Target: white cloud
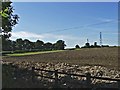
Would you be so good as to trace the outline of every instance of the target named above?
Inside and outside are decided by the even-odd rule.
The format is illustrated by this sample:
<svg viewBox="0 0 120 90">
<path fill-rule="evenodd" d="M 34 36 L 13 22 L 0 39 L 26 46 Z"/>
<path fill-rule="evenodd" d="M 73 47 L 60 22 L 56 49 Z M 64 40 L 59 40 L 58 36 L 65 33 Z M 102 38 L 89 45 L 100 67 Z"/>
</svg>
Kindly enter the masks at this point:
<svg viewBox="0 0 120 90">
<path fill-rule="evenodd" d="M 81 45 L 80 46 L 84 44 L 82 43 L 85 43 L 86 38 L 84 37 L 79 37 L 68 35 L 63 35 L 57 34 L 59 35 L 55 34 L 38 34 L 30 32 L 22 31 L 18 31 L 20 32 L 12 32 L 12 37 L 10 37 L 11 40 L 15 40 L 19 38 L 26 39 L 28 39 L 32 41 L 35 41 L 39 39 L 39 40 L 43 40 L 45 42 L 52 42 L 53 43 L 57 41 L 58 40 L 64 40 L 67 45 L 67 47 L 73 47 L 77 44 Z"/>
<path fill-rule="evenodd" d="M 12 32 L 12 36 L 11 39 L 22 38 L 44 38 L 42 36 L 34 33 L 22 31 L 18 32 Z"/>
<path fill-rule="evenodd" d="M 111 23 L 115 22 L 119 22 L 118 21 L 117 19 L 107 18 L 98 18 L 96 19 L 102 22 L 110 23 L 111 21 Z"/>
<path fill-rule="evenodd" d="M 25 39 L 23 38 L 32 39 L 47 39 L 51 38 L 58 39 L 68 39 L 72 40 L 77 39 L 77 37 L 73 37 L 68 35 L 63 35 L 49 34 L 38 34 L 30 32 L 22 31 L 18 31 L 20 32 L 13 32 L 11 33 L 12 35 L 11 39 L 14 40 L 18 38 L 22 38 Z"/>
</svg>

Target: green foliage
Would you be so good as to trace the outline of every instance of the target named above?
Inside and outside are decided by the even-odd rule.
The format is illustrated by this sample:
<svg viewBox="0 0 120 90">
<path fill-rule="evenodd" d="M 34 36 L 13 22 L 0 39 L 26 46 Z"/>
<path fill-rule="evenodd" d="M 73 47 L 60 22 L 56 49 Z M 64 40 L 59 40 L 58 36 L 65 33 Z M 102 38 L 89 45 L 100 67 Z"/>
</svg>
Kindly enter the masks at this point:
<svg viewBox="0 0 120 90">
<path fill-rule="evenodd" d="M 48 42 L 49 43 L 45 43 L 44 46 L 44 50 L 52 50 L 53 48 L 53 47 L 52 43 Z"/>
<path fill-rule="evenodd" d="M 75 48 L 80 48 L 80 46 L 78 45 L 76 45 Z"/>
<path fill-rule="evenodd" d="M 91 44 L 87 43 L 86 42 L 85 47 L 90 47 L 90 45 Z"/>
<path fill-rule="evenodd" d="M 24 43 L 22 39 L 23 38 L 20 38 L 16 40 L 16 49 L 18 50 L 22 50 L 23 49 L 23 45 Z"/>
<path fill-rule="evenodd" d="M 2 18 L 2 32 L 4 33 L 3 36 L 4 38 L 8 38 L 11 36 L 9 34 L 11 33 L 8 33 L 12 31 L 12 27 L 16 25 L 17 23 L 18 25 L 18 20 L 19 18 L 17 14 L 13 14 L 13 10 L 14 10 L 12 6 L 11 5 L 12 2 L 2 2 L 2 10 L 0 14 Z"/>
<path fill-rule="evenodd" d="M 97 46 L 97 42 L 94 42 L 94 46 L 96 47 Z"/>
<path fill-rule="evenodd" d="M 9 43 L 9 40 L 8 42 L 10 35 L 11 37 L 11 33 L 10 32 L 12 31 L 12 27 L 13 27 L 17 24 L 18 24 L 19 19 L 18 21 L 19 18 L 17 14 L 13 14 L 14 8 L 13 10 L 13 6 L 11 6 L 11 3 L 13 2 L 2 2 L 2 10 L 0 12 L 0 17 L 2 17 L 1 21 L 2 19 L 2 26 L 0 26 L 2 34 L 2 46 L 3 48 L 1 49 L 5 50 L 9 50 L 5 47 L 8 47 Z"/>
<path fill-rule="evenodd" d="M 10 16 L 6 13 L 8 12 L 8 8 L 7 7 L 4 11 L 0 11 L 0 15 L 4 18 L 8 18 Z"/>
<path fill-rule="evenodd" d="M 59 50 L 64 50 L 64 49 L 66 45 L 65 46 L 65 41 L 61 40 L 58 40 L 54 45 L 54 49 Z"/>
<path fill-rule="evenodd" d="M 17 41 L 8 40 L 5 42 L 3 42 L 5 49 L 4 47 L 4 51 L 10 51 L 12 51 L 9 53 L 21 53 L 32 52 L 45 51 L 60 50 L 64 50 L 65 45 L 64 42 L 65 41 L 59 40 L 55 43 L 53 44 L 49 42 L 45 43 L 43 41 L 39 40 L 38 40 L 35 42 L 31 42 L 30 40 L 26 39 L 23 40 L 22 38 L 18 38 L 18 39 L 15 40 Z M 7 53 L 4 52 L 3 55 L 5 54 L 9 54 L 6 52 Z"/>
<path fill-rule="evenodd" d="M 24 47 L 23 45 L 24 50 L 28 50 L 32 48 L 31 43 L 30 45 L 31 42 L 27 39 L 26 38 L 23 42 Z"/>
<path fill-rule="evenodd" d="M 96 41 L 95 43 L 94 41 L 94 45 L 90 45 L 89 43 L 86 43 L 85 46 L 81 47 L 82 48 L 100 48 L 99 44 L 98 46 Z"/>
<path fill-rule="evenodd" d="M 36 49 L 43 50 L 43 48 L 44 42 L 39 40 L 38 39 L 35 43 L 34 48 Z"/>
</svg>

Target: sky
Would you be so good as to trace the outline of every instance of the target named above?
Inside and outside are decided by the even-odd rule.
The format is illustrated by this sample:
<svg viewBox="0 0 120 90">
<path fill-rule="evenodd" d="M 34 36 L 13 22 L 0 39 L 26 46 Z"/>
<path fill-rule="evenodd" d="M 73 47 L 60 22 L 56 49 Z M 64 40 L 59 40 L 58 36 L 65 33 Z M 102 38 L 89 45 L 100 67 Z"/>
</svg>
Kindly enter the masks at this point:
<svg viewBox="0 0 120 90">
<path fill-rule="evenodd" d="M 67 48 L 73 47 L 77 44 L 81 46 L 84 46 L 88 38 L 90 44 L 94 44 L 94 42 L 97 42 L 99 46 L 99 42 L 100 37 L 99 33 L 102 32 L 102 39 L 103 45 L 118 45 L 118 3 L 116 2 L 13 2 L 12 6 L 15 8 L 14 13 L 19 15 L 20 19 L 18 25 L 15 26 L 12 31 L 12 37 L 9 39 L 15 40 L 18 38 L 28 39 L 32 41 L 41 40 L 45 42 L 45 43 L 49 42 L 54 43 L 58 40 L 64 40 Z"/>
<path fill-rule="evenodd" d="M 14 2 L 119 2 L 119 0 L 11 0 Z"/>
</svg>

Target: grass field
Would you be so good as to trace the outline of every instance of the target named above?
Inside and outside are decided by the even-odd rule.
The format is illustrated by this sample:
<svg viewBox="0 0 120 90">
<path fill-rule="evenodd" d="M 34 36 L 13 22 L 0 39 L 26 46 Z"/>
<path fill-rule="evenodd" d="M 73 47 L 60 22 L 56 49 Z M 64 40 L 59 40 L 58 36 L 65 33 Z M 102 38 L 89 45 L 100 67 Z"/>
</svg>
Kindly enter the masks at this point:
<svg viewBox="0 0 120 90">
<path fill-rule="evenodd" d="M 90 48 L 77 50 L 73 50 L 57 51 L 52 51 L 52 54 L 51 51 L 44 52 L 40 52 L 36 53 L 37 52 L 32 53 L 28 53 L 16 54 L 9 54 L 9 57 L 3 57 L 4 62 L 5 61 L 9 61 L 13 62 L 11 61 L 17 62 L 15 61 L 19 62 L 24 61 L 30 62 L 28 61 L 39 62 L 63 62 L 72 64 L 89 65 L 101 65 L 106 66 L 115 67 L 119 66 L 118 59 L 118 48 L 114 47 L 116 48 Z"/>
<path fill-rule="evenodd" d="M 47 53 L 60 52 L 64 50 L 55 50 L 53 51 L 46 51 L 36 52 L 32 52 L 20 53 L 8 54 L 5 55 L 7 56 L 22 56 L 31 55 L 40 54 Z"/>
</svg>

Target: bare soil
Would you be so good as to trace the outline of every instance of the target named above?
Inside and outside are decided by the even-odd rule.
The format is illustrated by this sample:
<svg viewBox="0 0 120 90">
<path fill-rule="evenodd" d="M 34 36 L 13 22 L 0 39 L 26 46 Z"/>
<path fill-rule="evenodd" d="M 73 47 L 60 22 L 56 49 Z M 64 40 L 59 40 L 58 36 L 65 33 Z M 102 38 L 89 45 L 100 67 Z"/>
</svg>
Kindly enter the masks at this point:
<svg viewBox="0 0 120 90">
<path fill-rule="evenodd" d="M 119 65 L 120 61 L 118 59 L 118 48 L 116 47 L 114 48 L 86 48 L 88 49 L 84 48 L 79 50 L 66 50 L 62 52 L 60 52 L 46 53 L 33 55 L 21 56 L 15 56 L 3 57 L 3 61 L 14 62 L 19 62 L 23 61 L 28 62 L 30 61 L 35 62 L 53 62 L 57 63 L 58 62 L 62 62 L 72 64 L 87 65 L 100 65 L 108 67 L 119 67 L 120 63 Z"/>
</svg>

